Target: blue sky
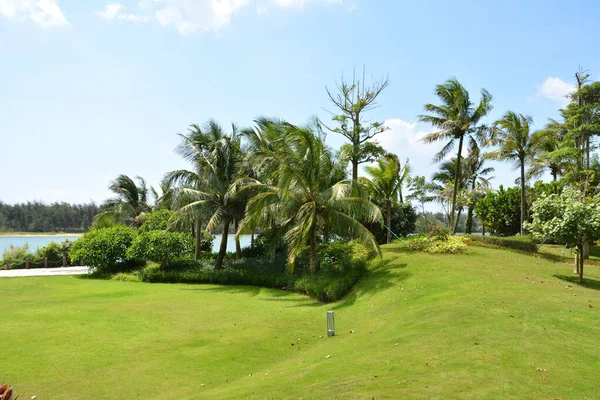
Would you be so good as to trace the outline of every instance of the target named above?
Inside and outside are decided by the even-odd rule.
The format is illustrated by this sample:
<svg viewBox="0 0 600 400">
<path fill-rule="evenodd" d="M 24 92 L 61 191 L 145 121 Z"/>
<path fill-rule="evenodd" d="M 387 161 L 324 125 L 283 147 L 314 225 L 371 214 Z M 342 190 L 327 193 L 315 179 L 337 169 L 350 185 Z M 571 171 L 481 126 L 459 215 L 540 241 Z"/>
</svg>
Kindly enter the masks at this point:
<svg viewBox="0 0 600 400">
<path fill-rule="evenodd" d="M 10 203 L 31 200 L 81 202 L 109 198 L 108 182 L 121 173 L 144 176 L 151 184 L 157 184 L 166 171 L 186 166 L 172 151 L 178 142 L 177 132 L 185 132 L 189 124 L 214 118 L 225 126 L 233 122 L 246 127 L 258 116 L 276 116 L 302 125 L 315 115 L 328 120 L 325 86 L 332 86 L 340 75 L 365 66 L 376 78 L 388 74 L 392 83 L 380 98 L 380 106 L 370 114 L 373 120 L 387 121 L 391 129 L 379 137 L 386 148 L 411 161 L 415 174 L 430 176 L 435 169 L 430 160 L 439 146 L 425 145 L 418 141 L 430 128 L 415 122 L 425 103 L 437 101 L 433 93 L 434 86 L 455 75 L 477 100 L 482 86 L 495 95 L 491 122 L 509 109 L 532 116 L 538 129 L 563 106 L 578 66 L 591 70 L 593 79 L 600 80 L 600 54 L 598 48 L 600 4 L 593 1 L 493 1 L 422 1 L 414 2 L 363 0 L 157 0 L 128 1 L 0 0 L 0 158 L 1 200 Z M 518 173 L 508 165 L 497 164 L 494 183 L 512 185 Z M 327 141 L 335 148 L 343 141 L 331 133 Z"/>
</svg>

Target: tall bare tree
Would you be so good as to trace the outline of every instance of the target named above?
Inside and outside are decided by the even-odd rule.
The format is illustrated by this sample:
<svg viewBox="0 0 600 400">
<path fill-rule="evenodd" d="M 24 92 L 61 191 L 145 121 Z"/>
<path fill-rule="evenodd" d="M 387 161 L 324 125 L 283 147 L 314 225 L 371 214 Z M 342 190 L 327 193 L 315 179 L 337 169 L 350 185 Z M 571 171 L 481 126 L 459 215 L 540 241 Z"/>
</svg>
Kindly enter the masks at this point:
<svg viewBox="0 0 600 400">
<path fill-rule="evenodd" d="M 389 78 L 385 77 L 379 80 L 372 78 L 370 84 L 366 83 L 366 71 L 363 67 L 362 79 L 357 77 L 355 71 L 351 82 L 342 77 L 336 84 L 335 90 L 326 89 L 329 99 L 337 110 L 332 113 L 333 119 L 339 126 L 327 129 L 342 135 L 351 142 L 344 146 L 343 150 L 349 152 L 352 169 L 352 180 L 356 181 L 358 177 L 358 166 L 363 163 L 372 162 L 387 152 L 374 140 L 375 136 L 387 129 L 383 123 L 366 120 L 364 114 L 377 107 L 377 98 L 389 86 Z"/>
</svg>

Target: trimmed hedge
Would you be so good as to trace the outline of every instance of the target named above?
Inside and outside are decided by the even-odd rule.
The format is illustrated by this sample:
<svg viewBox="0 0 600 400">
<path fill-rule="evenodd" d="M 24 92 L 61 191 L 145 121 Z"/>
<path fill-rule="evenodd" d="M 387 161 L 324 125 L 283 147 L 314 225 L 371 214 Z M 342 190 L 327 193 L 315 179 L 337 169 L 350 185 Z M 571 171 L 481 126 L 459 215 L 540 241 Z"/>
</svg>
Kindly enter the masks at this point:
<svg viewBox="0 0 600 400">
<path fill-rule="evenodd" d="M 489 247 L 495 247 L 506 248 L 529 253 L 536 253 L 539 245 L 531 236 L 515 236 L 503 237 L 489 236 L 465 235 L 464 237 L 468 240 L 470 245 L 477 245 Z"/>
</svg>

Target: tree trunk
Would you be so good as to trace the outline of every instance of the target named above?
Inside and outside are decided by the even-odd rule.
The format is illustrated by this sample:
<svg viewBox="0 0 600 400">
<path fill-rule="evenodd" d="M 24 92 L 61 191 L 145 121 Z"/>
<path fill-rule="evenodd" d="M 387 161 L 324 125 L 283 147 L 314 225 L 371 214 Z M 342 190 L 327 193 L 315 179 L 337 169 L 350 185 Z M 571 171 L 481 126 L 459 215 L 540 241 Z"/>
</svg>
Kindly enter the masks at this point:
<svg viewBox="0 0 600 400">
<path fill-rule="evenodd" d="M 223 229 L 220 247 L 215 267 L 215 270 L 219 270 L 222 269 L 223 265 L 224 258 L 226 254 L 227 248 L 228 231 L 229 231 L 230 222 L 227 218 L 223 223 Z"/>
<path fill-rule="evenodd" d="M 201 256 L 202 234 L 201 219 L 197 218 L 195 222 L 195 239 L 196 244 L 195 249 L 195 260 L 199 260 Z"/>
<path fill-rule="evenodd" d="M 386 201 L 386 210 L 387 216 L 386 220 L 387 224 L 387 244 L 391 243 L 391 201 Z"/>
<path fill-rule="evenodd" d="M 482 221 L 482 236 L 485 236 L 486 231 L 485 230 L 485 225 Z"/>
<path fill-rule="evenodd" d="M 309 236 L 310 234 L 309 241 L 309 266 L 310 272 L 312 275 L 316 275 L 317 270 L 316 259 L 316 229 L 313 224 L 313 226 L 310 231 Z"/>
<path fill-rule="evenodd" d="M 241 247 L 239 238 L 237 234 L 239 221 L 238 220 L 236 217 L 234 220 L 234 229 L 236 234 L 235 237 L 236 258 L 238 261 L 241 257 Z"/>
<path fill-rule="evenodd" d="M 523 159 L 522 158 L 520 163 L 521 177 L 521 206 L 520 229 L 520 234 L 523 235 L 523 225 L 525 221 L 525 212 L 526 214 L 525 205 L 526 201 L 525 196 L 525 163 Z"/>
<path fill-rule="evenodd" d="M 590 245 L 589 241 L 586 241 L 583 246 L 583 259 L 585 260 L 589 259 L 590 255 Z"/>
<path fill-rule="evenodd" d="M 590 137 L 591 136 L 587 135 L 586 140 L 585 147 L 586 145 L 586 169 L 590 170 Z"/>
<path fill-rule="evenodd" d="M 326 221 L 324 225 L 323 232 L 323 242 L 324 244 L 328 244 L 329 242 L 329 223 Z"/>
<path fill-rule="evenodd" d="M 404 203 L 403 198 L 402 189 L 400 186 L 399 191 L 399 200 L 401 204 Z"/>
<path fill-rule="evenodd" d="M 449 222 L 451 227 L 453 227 L 453 234 L 457 233 L 456 232 L 456 226 L 454 222 L 456 207 L 457 194 L 458 194 L 460 178 L 461 170 L 461 158 L 464 135 L 461 135 L 459 142 L 458 150 L 457 155 L 457 165 L 456 174 L 453 191 L 453 198 L 450 217 L 450 221 Z"/>
<path fill-rule="evenodd" d="M 473 214 L 475 205 L 474 201 L 469 202 L 467 217 L 465 227 L 465 234 L 472 234 Z M 476 186 L 476 176 L 473 177 L 472 188 L 472 193 L 474 193 Z M 473 194 L 472 197 L 474 196 Z"/>
<path fill-rule="evenodd" d="M 456 219 L 454 225 L 453 229 L 453 233 L 456 234 L 460 219 L 460 217 L 462 213 L 463 207 L 459 207 L 458 210 Z"/>
<path fill-rule="evenodd" d="M 471 234 L 472 232 L 473 218 L 473 213 L 474 205 L 469 204 L 465 226 L 465 234 Z"/>
<path fill-rule="evenodd" d="M 584 263 L 584 259 L 585 258 L 581 257 L 579 259 L 579 276 L 578 280 L 580 284 L 581 283 L 583 282 L 583 275 Z M 579 245 L 579 250 L 583 255 L 583 245 Z"/>
<path fill-rule="evenodd" d="M 252 250 L 254 248 L 254 244 L 255 236 L 254 229 L 251 234 L 251 246 Z"/>
<path fill-rule="evenodd" d="M 579 273 L 579 268 L 580 260 L 579 262 L 580 256 L 579 249 L 577 246 L 577 250 L 574 262 L 574 273 L 577 274 Z"/>
<path fill-rule="evenodd" d="M 351 161 L 352 165 L 352 179 L 355 183 L 357 181 L 358 177 L 358 159 L 357 157 L 353 157 Z"/>
</svg>

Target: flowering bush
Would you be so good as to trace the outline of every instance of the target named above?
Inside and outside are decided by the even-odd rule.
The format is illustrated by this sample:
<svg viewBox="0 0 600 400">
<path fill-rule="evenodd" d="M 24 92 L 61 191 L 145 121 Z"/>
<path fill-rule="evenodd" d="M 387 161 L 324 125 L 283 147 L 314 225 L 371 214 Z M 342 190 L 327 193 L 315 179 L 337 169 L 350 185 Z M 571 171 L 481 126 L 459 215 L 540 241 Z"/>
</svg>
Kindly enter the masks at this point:
<svg viewBox="0 0 600 400">
<path fill-rule="evenodd" d="M 450 231 L 440 225 L 430 227 L 427 236 L 419 236 L 411 238 L 408 242 L 408 247 L 413 250 L 439 254 L 439 253 L 456 254 L 464 253 L 467 249 L 467 246 L 465 238 L 450 235 Z"/>
</svg>

